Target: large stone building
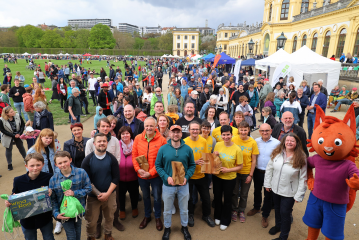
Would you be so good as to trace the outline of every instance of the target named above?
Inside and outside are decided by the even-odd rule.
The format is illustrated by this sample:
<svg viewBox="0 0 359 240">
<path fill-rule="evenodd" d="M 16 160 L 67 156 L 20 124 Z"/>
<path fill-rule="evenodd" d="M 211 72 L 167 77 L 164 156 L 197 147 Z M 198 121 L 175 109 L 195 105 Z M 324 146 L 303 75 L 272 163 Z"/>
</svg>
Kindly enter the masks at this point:
<svg viewBox="0 0 359 240">
<path fill-rule="evenodd" d="M 263 23 L 248 25 L 246 23 L 235 26 L 224 26 L 222 23 L 217 30 L 217 41 L 216 46 L 232 57 L 245 56 L 249 53 L 248 42 L 252 39 L 255 43 L 252 53 L 269 55 L 277 51 L 277 39 L 283 32 L 287 40 L 283 49 L 290 54 L 305 45 L 317 53 L 327 57 L 334 55 L 338 58 L 343 53 L 359 54 L 359 0 L 324 0 L 319 1 L 315 0 L 265 0 L 264 3 Z"/>
<path fill-rule="evenodd" d="M 172 32 L 173 32 L 173 55 L 184 56 L 190 55 L 193 54 L 198 54 L 199 52 L 199 36 L 200 32 L 199 29 L 185 28 L 174 28 Z"/>
<path fill-rule="evenodd" d="M 112 20 L 110 19 L 71 19 L 69 20 L 68 21 L 68 25 L 72 26 L 74 28 L 82 29 L 82 28 L 86 29 L 90 29 L 97 24 L 101 23 L 101 24 L 109 26 L 111 29 L 112 25 Z"/>
</svg>

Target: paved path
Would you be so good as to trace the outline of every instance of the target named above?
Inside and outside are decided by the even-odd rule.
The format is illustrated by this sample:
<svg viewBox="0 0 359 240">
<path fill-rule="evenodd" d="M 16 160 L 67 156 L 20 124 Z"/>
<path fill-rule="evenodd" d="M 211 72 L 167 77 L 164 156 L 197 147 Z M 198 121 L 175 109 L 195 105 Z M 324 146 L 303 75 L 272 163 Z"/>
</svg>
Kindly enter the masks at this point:
<svg viewBox="0 0 359 240">
<path fill-rule="evenodd" d="M 201 204 L 197 203 L 195 211 L 195 226 L 189 229 L 193 240 L 224 239 L 246 239 L 250 240 L 271 239 L 279 236 L 274 237 L 268 234 L 269 229 L 274 225 L 274 211 L 272 211 L 269 220 L 269 227 L 265 229 L 261 227 L 261 213 L 251 217 L 247 217 L 246 223 L 232 222 L 226 231 L 222 232 L 218 226 L 211 228 L 207 226 L 201 218 L 202 215 Z M 113 231 L 113 237 L 116 239 L 162 239 L 163 230 L 160 232 L 155 229 L 155 221 L 150 222 L 146 229 L 140 230 L 138 227 L 144 216 L 144 209 L 143 202 L 139 202 L 139 215 L 136 219 L 131 217 L 131 209 L 129 196 L 127 195 L 126 211 L 128 216 L 124 221 L 121 221 L 125 227 L 125 232 L 120 232 L 115 229 Z M 3 176 L 0 180 L 0 194 L 11 194 L 13 178 L 26 172 L 23 162 L 16 147 L 14 147 L 13 154 L 13 162 L 14 170 L 9 172 L 6 167 L 5 148 L 0 145 L 0 154 L 3 164 L 0 173 Z M 305 239 L 307 235 L 307 226 L 301 221 L 304 214 L 309 194 L 308 190 L 302 203 L 295 204 L 293 213 L 294 221 L 289 237 L 290 240 L 294 240 Z M 357 201 L 352 210 L 348 213 L 346 221 L 345 232 L 346 239 L 351 240 L 359 239 L 359 222 L 357 218 L 359 214 L 359 203 Z M 178 206 L 176 201 L 177 212 L 172 219 L 172 229 L 171 240 L 183 239 L 183 235 L 180 232 L 180 219 Z M 62 146 L 65 140 L 69 140 L 72 136 L 68 125 L 55 126 L 55 131 L 59 132 L 59 140 Z M 84 127 L 84 137 L 90 137 L 90 132 L 93 128 L 93 118 L 92 118 L 83 123 Z M 247 209 L 246 207 L 246 213 L 253 207 L 253 183 L 249 193 Z M 163 93 L 165 97 L 165 102 L 167 102 L 167 94 L 168 74 L 165 74 L 163 84 Z M 65 240 L 66 236 L 64 231 L 59 235 L 55 236 L 56 240 L 60 239 Z M 82 239 L 86 239 L 85 220 L 82 229 Z M 335 113 L 338 118 L 343 119 L 345 112 Z M 259 137 L 258 130 L 252 134 L 254 138 Z M 4 212 L 4 204 L 0 204 L 0 212 Z M 319 240 L 325 240 L 324 236 L 320 235 Z M 4 239 L 1 232 L 0 239 Z M 211 199 L 214 198 L 211 190 Z M 41 234 L 38 234 L 40 239 L 42 239 Z M 306 122 L 304 128 L 307 129 Z M 328 115 L 334 115 L 329 112 Z M 213 216 L 213 208 L 212 210 L 212 218 Z"/>
</svg>

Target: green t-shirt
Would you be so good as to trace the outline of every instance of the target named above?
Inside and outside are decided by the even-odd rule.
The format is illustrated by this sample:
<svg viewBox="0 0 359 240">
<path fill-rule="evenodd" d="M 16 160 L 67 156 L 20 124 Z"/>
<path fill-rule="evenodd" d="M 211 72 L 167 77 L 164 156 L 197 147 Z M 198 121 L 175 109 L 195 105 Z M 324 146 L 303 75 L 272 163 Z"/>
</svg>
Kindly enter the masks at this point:
<svg viewBox="0 0 359 240">
<path fill-rule="evenodd" d="M 72 108 L 72 109 L 74 116 L 78 116 L 81 115 L 81 103 L 79 99 L 72 96 L 70 98 L 69 96 L 68 102 L 68 106 L 71 106 Z"/>
<path fill-rule="evenodd" d="M 8 103 L 6 104 L 12 105 L 10 104 L 10 100 L 8 96 L 8 95 L 1 93 L 0 94 L 1 99 L 2 97 L 3 102 Z"/>
</svg>

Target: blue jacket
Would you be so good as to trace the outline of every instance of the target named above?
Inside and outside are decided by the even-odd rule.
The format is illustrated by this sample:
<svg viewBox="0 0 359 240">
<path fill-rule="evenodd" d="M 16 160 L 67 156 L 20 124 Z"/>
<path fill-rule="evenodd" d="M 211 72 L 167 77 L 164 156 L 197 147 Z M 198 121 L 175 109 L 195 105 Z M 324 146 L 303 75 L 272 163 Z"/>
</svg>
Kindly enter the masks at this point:
<svg viewBox="0 0 359 240">
<path fill-rule="evenodd" d="M 276 106 L 277 117 L 281 118 L 281 114 L 280 109 L 284 101 L 284 99 L 281 99 L 277 97 L 275 97 L 274 102 L 275 108 Z"/>
<path fill-rule="evenodd" d="M 325 112 L 327 104 L 327 99 L 326 95 L 320 92 L 316 100 L 315 104 L 319 105 L 322 109 Z M 310 104 L 309 104 L 311 107 L 313 99 L 314 95 L 313 93 L 310 99 Z M 316 107 L 314 107 L 314 111 L 316 114 Z"/>
<path fill-rule="evenodd" d="M 55 153 L 54 149 L 53 149 L 49 147 L 49 157 L 50 159 L 47 158 L 47 156 L 46 152 L 42 151 L 41 152 L 42 157 L 43 155 L 44 161 L 44 165 L 41 171 L 49 173 L 49 169 L 48 167 L 49 161 L 52 167 L 54 173 L 60 172 L 60 169 L 55 165 L 54 158 Z M 34 153 L 36 152 L 34 148 L 34 146 L 27 151 L 27 154 Z"/>
<path fill-rule="evenodd" d="M 303 91 L 303 95 L 307 96 L 308 100 L 310 96 L 310 93 L 311 91 L 309 86 L 308 85 L 305 91 Z"/>
<path fill-rule="evenodd" d="M 45 109 L 45 113 L 40 119 L 40 126 L 38 127 L 36 126 L 37 116 L 38 115 L 34 114 L 33 125 L 33 129 L 40 130 L 42 130 L 46 128 L 52 129 L 54 131 L 53 117 L 52 113 Z"/>
<path fill-rule="evenodd" d="M 306 95 L 302 94 L 304 95 L 300 98 L 297 97 L 296 100 L 300 100 L 300 104 L 302 108 L 302 113 L 298 115 L 303 115 L 305 114 L 305 110 L 308 105 L 310 105 L 310 103 L 309 99 Z"/>
<path fill-rule="evenodd" d="M 248 104 L 253 108 L 258 106 L 259 101 L 259 97 L 257 92 L 254 88 L 253 92 L 254 90 L 254 93 L 252 97 L 252 98 L 249 99 L 249 103 Z M 249 97 L 249 90 L 247 90 L 247 93 Z"/>
<path fill-rule="evenodd" d="M 118 91 L 116 87 L 115 94 L 112 88 L 108 91 L 110 98 L 111 102 L 116 96 L 117 98 Z"/>
<path fill-rule="evenodd" d="M 210 104 L 210 101 L 209 101 L 205 103 L 202 107 L 200 111 L 200 117 L 201 119 L 205 119 L 205 115 L 206 111 L 208 108 Z"/>
</svg>

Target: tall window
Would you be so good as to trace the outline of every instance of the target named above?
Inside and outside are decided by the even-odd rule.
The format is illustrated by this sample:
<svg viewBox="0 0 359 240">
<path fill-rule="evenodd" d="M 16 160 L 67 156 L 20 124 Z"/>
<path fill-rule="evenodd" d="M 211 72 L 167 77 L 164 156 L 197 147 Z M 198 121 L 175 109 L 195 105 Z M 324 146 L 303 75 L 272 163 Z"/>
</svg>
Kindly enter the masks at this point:
<svg viewBox="0 0 359 240">
<path fill-rule="evenodd" d="M 225 38 L 229 37 L 228 36 L 228 33 L 225 33 Z"/>
<path fill-rule="evenodd" d="M 309 0 L 302 0 L 301 8 L 301 12 L 302 14 L 304 9 L 304 13 L 307 12 L 308 12 Z"/>
<path fill-rule="evenodd" d="M 283 0 L 281 10 L 280 20 L 286 20 L 288 19 L 289 7 L 289 0 Z"/>
<path fill-rule="evenodd" d="M 338 41 L 337 49 L 336 53 L 336 57 L 340 57 L 343 52 L 346 36 L 347 31 L 345 28 L 341 30 Z"/>
<path fill-rule="evenodd" d="M 186 41 L 188 38 L 188 36 L 186 34 L 184 38 Z"/>
<path fill-rule="evenodd" d="M 328 57 L 327 54 L 328 56 L 328 52 L 330 41 L 331 32 L 329 31 L 327 31 L 326 35 L 325 35 L 323 47 L 322 54 L 324 57 Z"/>
<path fill-rule="evenodd" d="M 180 39 L 180 35 L 177 35 L 177 39 Z"/>
<path fill-rule="evenodd" d="M 272 15 L 272 4 L 270 4 L 269 13 L 268 21 L 271 21 Z"/>
<path fill-rule="evenodd" d="M 317 43 L 318 35 L 316 32 L 313 37 L 312 42 L 312 43 L 311 49 L 314 53 L 316 50 Z"/>
<path fill-rule="evenodd" d="M 227 50 L 227 45 L 225 43 L 224 48 L 224 50 Z"/>
<path fill-rule="evenodd" d="M 195 40 L 195 36 L 192 36 L 192 40 Z"/>
<path fill-rule="evenodd" d="M 307 35 L 304 35 L 302 39 L 302 45 L 300 46 L 302 46 L 306 45 L 307 39 Z"/>
<path fill-rule="evenodd" d="M 179 50 L 180 46 L 180 43 L 177 43 L 177 47 Z"/>
<path fill-rule="evenodd" d="M 184 46 L 185 49 L 187 49 L 187 43 L 185 43 Z"/>
<path fill-rule="evenodd" d="M 193 42 L 191 45 L 192 50 L 193 49 L 195 48 L 195 44 Z"/>
<path fill-rule="evenodd" d="M 297 43 L 297 37 L 296 35 L 293 41 L 292 53 L 296 51 Z"/>
<path fill-rule="evenodd" d="M 359 30 L 358 28 L 357 32 L 354 48 L 353 54 L 359 56 Z"/>
</svg>

